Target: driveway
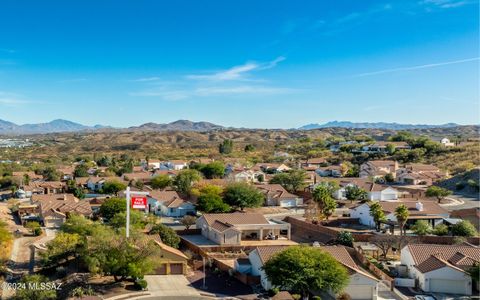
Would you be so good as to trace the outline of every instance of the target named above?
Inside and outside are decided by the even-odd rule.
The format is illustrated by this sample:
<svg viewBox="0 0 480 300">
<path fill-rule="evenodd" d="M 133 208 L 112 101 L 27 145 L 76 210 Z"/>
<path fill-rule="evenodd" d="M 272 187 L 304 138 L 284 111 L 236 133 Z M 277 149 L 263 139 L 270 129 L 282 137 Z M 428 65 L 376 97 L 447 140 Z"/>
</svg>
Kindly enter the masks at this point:
<svg viewBox="0 0 480 300">
<path fill-rule="evenodd" d="M 143 278 L 148 282 L 148 291 L 151 296 L 156 296 L 163 297 L 167 296 L 178 297 L 182 296 L 189 297 L 193 297 L 200 296 L 200 293 L 196 289 L 192 287 L 190 283 L 185 276 L 181 275 L 147 275 Z"/>
</svg>

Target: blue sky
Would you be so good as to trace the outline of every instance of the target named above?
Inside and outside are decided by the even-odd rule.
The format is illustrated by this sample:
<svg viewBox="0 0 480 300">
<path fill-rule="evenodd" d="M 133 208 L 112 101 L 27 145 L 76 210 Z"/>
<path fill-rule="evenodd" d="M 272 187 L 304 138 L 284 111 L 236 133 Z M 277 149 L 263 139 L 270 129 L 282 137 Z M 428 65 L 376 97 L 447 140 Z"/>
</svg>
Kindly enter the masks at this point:
<svg viewBox="0 0 480 300">
<path fill-rule="evenodd" d="M 312 123 L 340 120 L 374 122 L 479 124 L 479 13 L 478 0 L 319 1 L 192 0 L 166 1 L 145 0 L 127 1 L 40 1 L 2 0 L 0 4 L 0 118 L 21 124 L 47 121 L 62 118 L 90 125 L 132 126 L 148 122 L 169 122 L 179 119 L 202 120 L 229 126 L 272 128 L 290 128 Z"/>
</svg>

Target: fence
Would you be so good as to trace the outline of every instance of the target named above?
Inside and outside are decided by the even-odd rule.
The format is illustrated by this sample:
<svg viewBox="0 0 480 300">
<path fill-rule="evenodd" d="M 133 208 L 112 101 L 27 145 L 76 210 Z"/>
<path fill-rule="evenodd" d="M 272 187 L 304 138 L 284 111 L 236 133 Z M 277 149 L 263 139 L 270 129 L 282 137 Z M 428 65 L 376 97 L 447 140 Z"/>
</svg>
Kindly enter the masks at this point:
<svg viewBox="0 0 480 300">
<path fill-rule="evenodd" d="M 310 241 L 310 242 L 317 241 L 327 243 L 335 239 L 338 233 L 338 231 L 319 224 L 313 224 L 309 222 L 288 216 L 284 220 L 291 224 L 292 234 L 295 238 Z M 409 242 L 431 244 L 454 244 L 456 241 L 456 237 L 448 236 L 404 236 Z M 369 242 L 377 235 L 368 233 L 364 234 L 352 233 L 353 238 L 357 242 Z M 476 245 L 480 245 L 480 237 L 469 237 L 465 239 L 469 243 Z"/>
</svg>

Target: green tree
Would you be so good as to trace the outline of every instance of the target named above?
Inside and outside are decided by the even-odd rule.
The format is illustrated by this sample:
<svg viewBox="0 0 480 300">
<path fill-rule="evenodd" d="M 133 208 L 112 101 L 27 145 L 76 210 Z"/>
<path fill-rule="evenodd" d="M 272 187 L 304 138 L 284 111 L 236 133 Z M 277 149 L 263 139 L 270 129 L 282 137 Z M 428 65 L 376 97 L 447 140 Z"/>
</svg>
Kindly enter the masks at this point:
<svg viewBox="0 0 480 300">
<path fill-rule="evenodd" d="M 228 212 L 232 209 L 231 208 L 228 204 L 224 203 L 220 195 L 212 193 L 205 193 L 198 196 L 197 203 L 197 209 L 203 212 L 208 213 L 219 213 Z"/>
<path fill-rule="evenodd" d="M 395 145 L 388 143 L 386 146 L 386 150 L 389 155 L 393 155 L 395 153 L 396 149 Z"/>
<path fill-rule="evenodd" d="M 229 139 L 225 139 L 219 146 L 219 152 L 222 154 L 228 154 L 232 153 L 233 149 L 233 141 Z"/>
<path fill-rule="evenodd" d="M 82 243 L 81 237 L 76 233 L 71 233 L 59 232 L 55 237 L 55 238 L 47 243 L 47 250 L 41 253 L 42 259 L 42 263 L 47 266 L 53 266 L 61 263 L 65 260 L 68 260 L 70 256 L 78 257 L 79 253 L 79 249 Z"/>
<path fill-rule="evenodd" d="M 328 253 L 319 248 L 302 246 L 292 246 L 276 254 L 267 261 L 263 268 L 272 285 L 291 292 L 300 294 L 304 297 L 307 297 L 310 290 L 322 291 L 327 292 L 331 291 L 337 293 L 343 290 L 349 282 L 349 276 L 347 270 L 335 259 Z"/>
<path fill-rule="evenodd" d="M 35 236 L 37 236 L 41 235 L 42 231 L 41 232 L 41 227 L 39 223 L 40 222 L 34 221 L 30 221 L 25 224 L 25 228 L 29 229 Z"/>
<path fill-rule="evenodd" d="M 389 183 L 391 183 L 395 181 L 395 179 L 392 173 L 387 173 L 384 177 L 386 182 Z"/>
<path fill-rule="evenodd" d="M 300 190 L 305 186 L 306 172 L 303 170 L 290 170 L 292 171 L 277 174 L 273 176 L 273 177 L 270 181 L 271 184 L 279 184 L 283 186 L 286 190 L 293 193 Z"/>
<path fill-rule="evenodd" d="M 350 247 L 354 247 L 353 246 L 354 239 L 352 233 L 347 231 L 340 231 L 337 236 L 336 240 L 339 244 Z"/>
<path fill-rule="evenodd" d="M 204 165 L 200 167 L 199 171 L 208 179 L 218 178 L 222 178 L 224 176 L 225 172 L 225 167 L 223 163 L 219 161 L 215 161 Z"/>
<path fill-rule="evenodd" d="M 246 207 L 259 207 L 264 203 L 265 199 L 263 194 L 259 190 L 252 186 L 246 183 L 232 183 L 227 186 L 224 193 L 224 201 L 228 204 L 234 207 L 239 208 L 242 210 Z"/>
<path fill-rule="evenodd" d="M 59 181 L 61 175 L 54 167 L 50 166 L 42 170 L 42 172 L 41 172 L 43 176 L 46 181 Z"/>
<path fill-rule="evenodd" d="M 156 176 L 151 179 L 151 187 L 155 189 L 164 189 L 172 185 L 173 181 L 170 176 L 169 176 L 165 174 L 161 174 Z"/>
<path fill-rule="evenodd" d="M 472 237 L 478 235 L 477 231 L 474 226 L 470 221 L 466 220 L 462 220 L 462 221 L 457 223 L 452 226 L 451 231 L 453 236 Z"/>
<path fill-rule="evenodd" d="M 163 243 L 169 246 L 176 248 L 178 248 L 180 241 L 180 239 L 176 232 L 171 228 L 163 224 L 157 224 L 152 227 L 152 228 L 149 233 L 152 234 L 159 234 L 160 237 Z"/>
<path fill-rule="evenodd" d="M 245 152 L 251 152 L 255 151 L 255 146 L 251 144 L 247 144 L 244 149 Z"/>
<path fill-rule="evenodd" d="M 417 235 L 422 236 L 429 234 L 433 231 L 432 227 L 427 221 L 423 220 L 418 220 L 411 228 L 413 232 Z"/>
<path fill-rule="evenodd" d="M 395 216 L 400 227 L 400 233 L 404 235 L 406 234 L 405 227 L 406 222 L 409 216 L 409 212 L 407 206 L 404 204 L 400 204 L 395 210 Z"/>
<path fill-rule="evenodd" d="M 380 229 L 380 224 L 386 220 L 386 217 L 384 212 L 381 206 L 378 202 L 375 202 L 370 205 L 370 216 L 372 216 L 376 226 L 376 230 L 379 231 Z"/>
<path fill-rule="evenodd" d="M 355 185 L 350 185 L 345 188 L 346 196 L 346 198 L 352 202 L 352 204 L 354 200 L 366 200 L 368 196 L 367 192 L 363 189 Z"/>
<path fill-rule="evenodd" d="M 178 192 L 184 193 L 185 194 L 189 193 L 192 187 L 193 183 L 197 182 L 198 181 L 202 178 L 201 174 L 196 170 L 190 169 L 186 170 L 183 170 L 178 173 L 173 182 L 173 184 Z"/>
<path fill-rule="evenodd" d="M 317 185 L 312 194 L 314 200 L 323 216 L 328 220 L 335 210 L 337 206 L 336 202 L 332 196 L 332 189 L 329 185 L 325 184 Z"/>
<path fill-rule="evenodd" d="M 449 231 L 449 229 L 447 225 L 443 224 L 436 225 L 432 232 L 435 235 L 439 236 L 443 236 L 448 235 Z"/>
<path fill-rule="evenodd" d="M 453 193 L 449 190 L 441 187 L 435 186 L 431 186 L 427 188 L 426 192 L 426 196 L 429 197 L 433 197 L 437 198 L 439 204 L 445 197 L 446 197 L 452 194 Z"/>
<path fill-rule="evenodd" d="M 118 195 L 119 192 L 126 189 L 127 185 L 119 181 L 115 180 L 109 180 L 104 183 L 102 189 L 102 193 Z"/>
<path fill-rule="evenodd" d="M 88 170 L 89 169 L 86 164 L 80 164 L 76 166 L 74 170 L 74 177 L 89 177 Z"/>
<path fill-rule="evenodd" d="M 46 283 L 51 281 L 44 276 L 37 274 L 32 275 L 25 275 L 20 279 L 20 283 L 25 285 L 26 289 L 18 289 L 15 294 L 14 299 L 19 300 L 44 300 L 57 299 L 57 294 L 55 289 L 41 289 L 33 287 L 36 286 L 40 286 L 41 283 Z"/>
<path fill-rule="evenodd" d="M 126 199 L 122 198 L 110 198 L 105 201 L 100 207 L 99 211 L 100 215 L 104 218 L 104 220 L 108 222 L 115 215 L 122 212 L 126 212 Z"/>
<path fill-rule="evenodd" d="M 107 274 L 113 276 L 117 282 L 129 278 L 133 279 L 138 278 L 143 278 L 144 275 L 152 271 L 160 254 L 160 250 L 158 246 L 141 232 L 133 230 L 128 240 L 124 234 L 117 234 L 111 229 L 103 225 L 100 230 L 96 231 L 91 237 L 86 240 L 87 242 L 86 248 L 82 255 L 82 259 L 92 274 Z"/>
<path fill-rule="evenodd" d="M 136 228 L 141 229 L 146 225 L 144 213 L 141 212 L 136 210 L 131 210 L 130 213 L 130 224 L 132 228 Z M 117 213 L 110 219 L 108 224 L 113 228 L 125 228 L 126 224 L 126 212 L 121 212 Z"/>
<path fill-rule="evenodd" d="M 191 226 L 196 224 L 196 217 L 194 216 L 189 215 L 184 215 L 180 221 L 181 224 L 184 225 L 187 230 L 191 227 Z"/>
</svg>

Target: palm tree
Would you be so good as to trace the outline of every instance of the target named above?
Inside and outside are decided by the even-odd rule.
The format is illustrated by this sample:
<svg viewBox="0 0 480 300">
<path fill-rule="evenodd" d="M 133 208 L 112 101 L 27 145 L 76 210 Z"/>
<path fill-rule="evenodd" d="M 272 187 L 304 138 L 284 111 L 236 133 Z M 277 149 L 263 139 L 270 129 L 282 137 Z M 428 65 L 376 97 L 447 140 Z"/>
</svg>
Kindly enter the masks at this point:
<svg viewBox="0 0 480 300">
<path fill-rule="evenodd" d="M 404 228 L 407 220 L 409 216 L 409 212 L 408 209 L 405 204 L 400 204 L 395 210 L 395 215 L 400 226 L 400 231 L 401 235 L 406 233 Z"/>
</svg>

